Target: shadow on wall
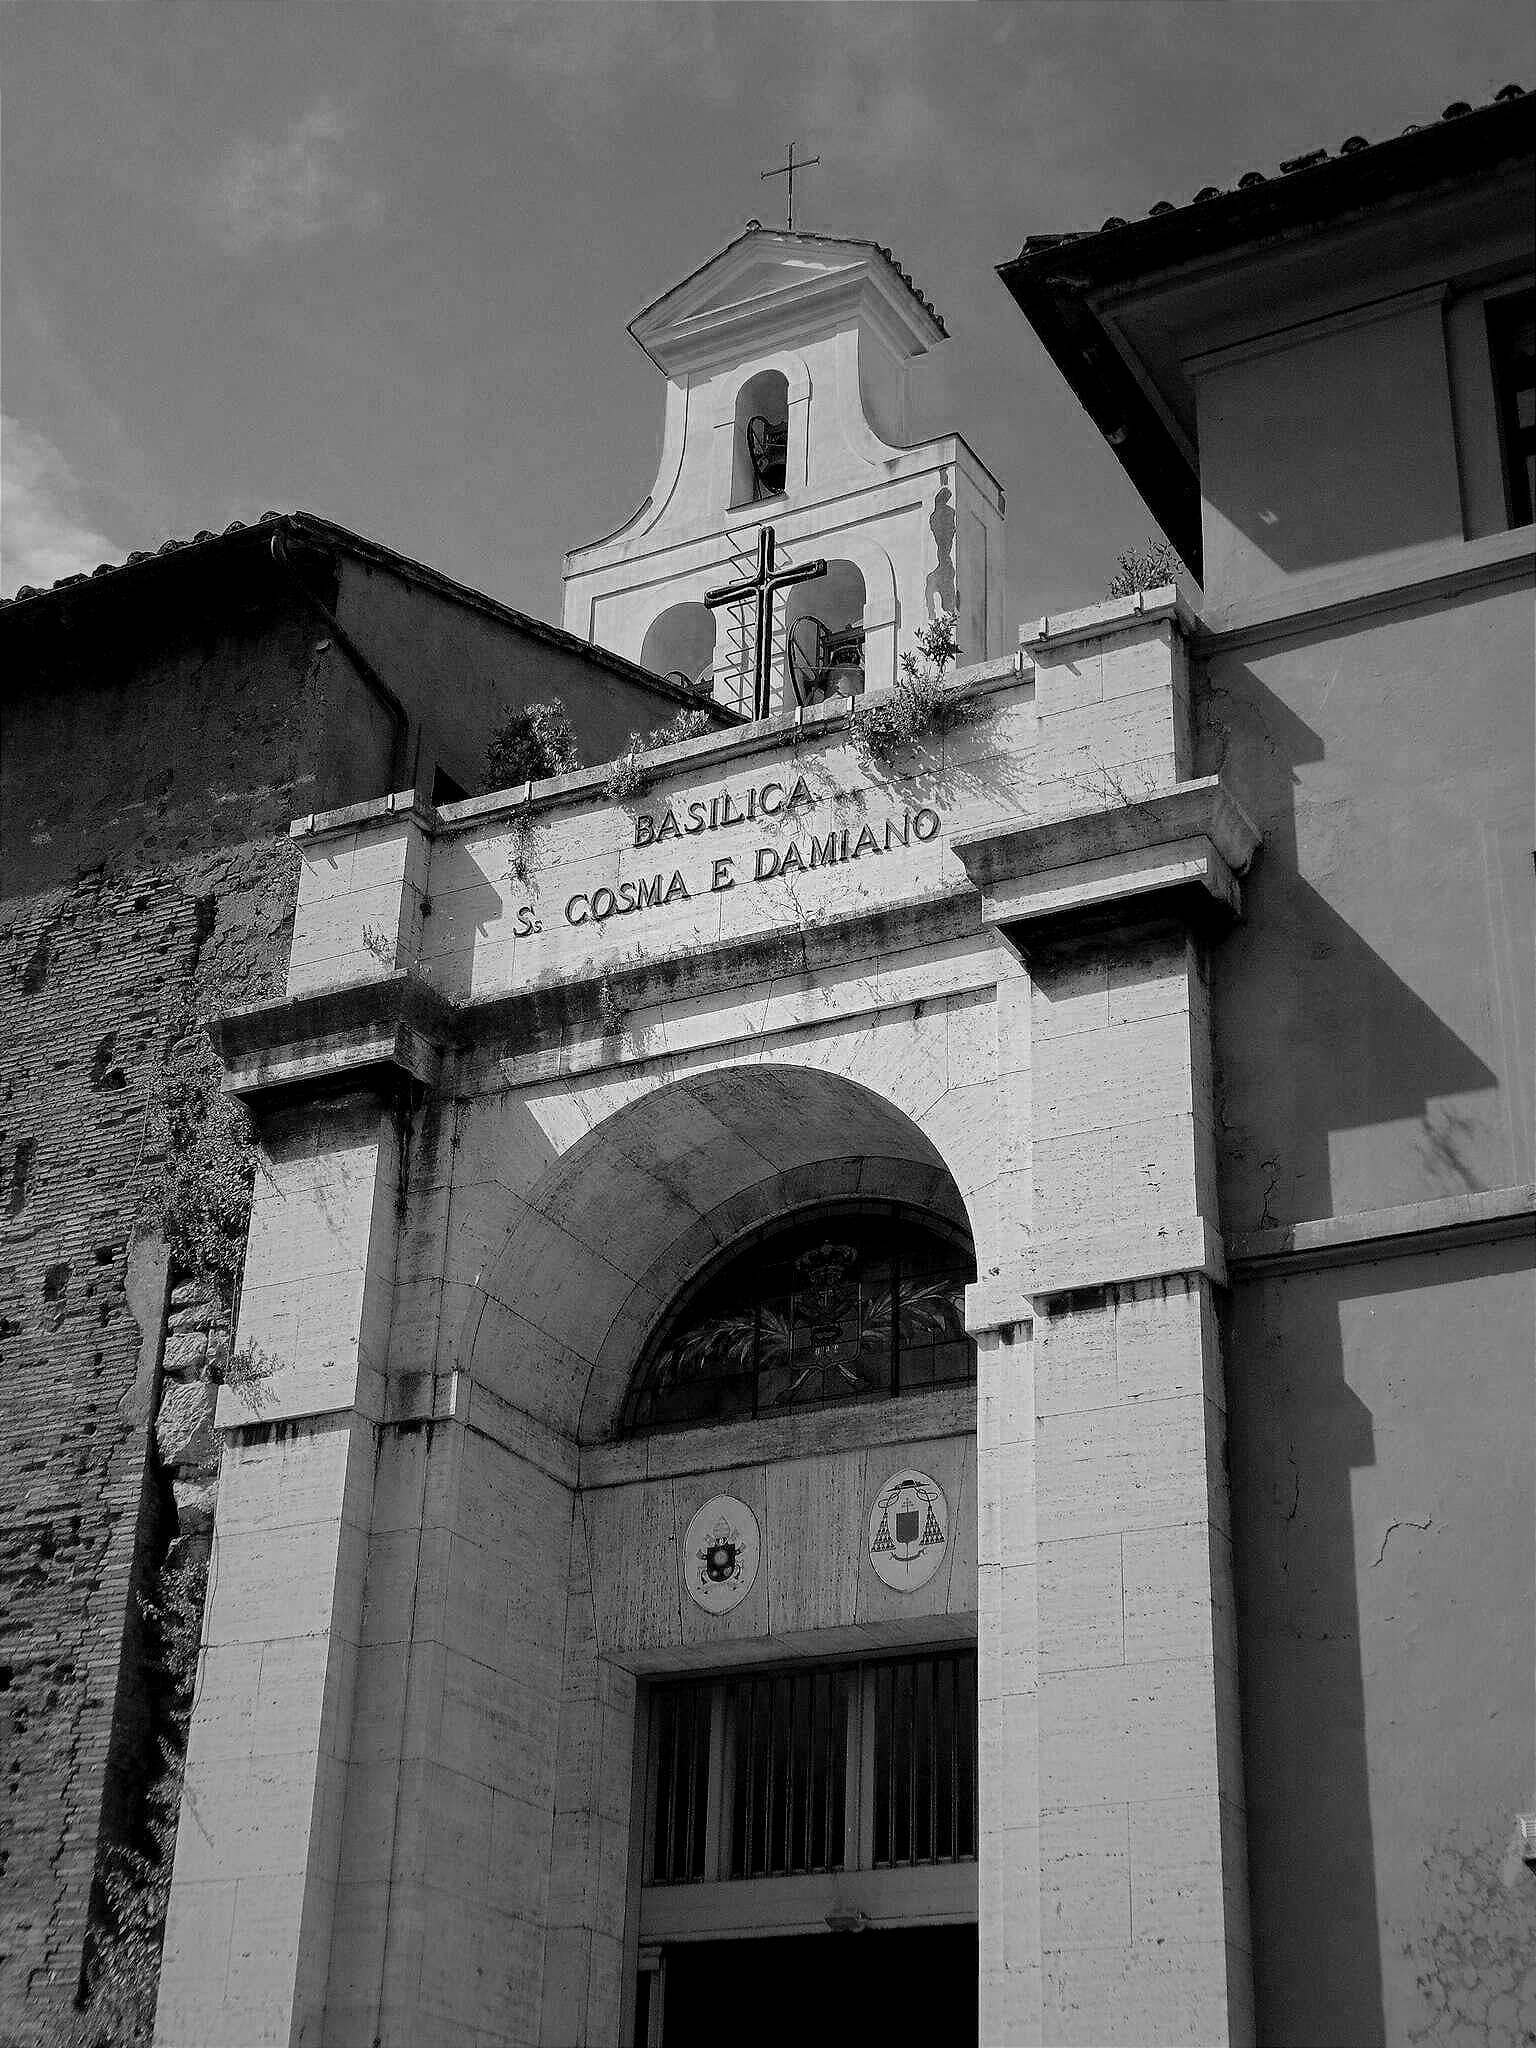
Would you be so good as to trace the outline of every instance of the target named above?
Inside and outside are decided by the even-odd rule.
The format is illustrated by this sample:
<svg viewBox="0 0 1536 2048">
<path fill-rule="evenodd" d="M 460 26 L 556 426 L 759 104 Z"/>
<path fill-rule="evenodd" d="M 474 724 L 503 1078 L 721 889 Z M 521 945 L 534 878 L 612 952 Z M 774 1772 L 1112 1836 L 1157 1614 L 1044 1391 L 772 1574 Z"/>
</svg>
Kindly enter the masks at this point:
<svg viewBox="0 0 1536 2048">
<path fill-rule="evenodd" d="M 1324 762 L 1323 739 L 1247 668 L 1238 668 L 1205 698 L 1205 715 L 1242 724 L 1203 736 L 1204 773 L 1223 763 L 1264 834 L 1264 853 L 1245 885 L 1247 915 L 1215 953 L 1212 971 L 1223 1127 L 1221 1210 L 1228 1234 L 1500 1185 L 1506 1166 L 1491 1148 L 1492 1127 L 1475 1105 L 1448 1101 L 1498 1089 L 1497 1076 L 1300 872 L 1297 807 L 1299 769 Z M 1336 865 L 1388 915 L 1403 886 L 1387 835 L 1387 804 L 1357 792 L 1309 809 L 1306 867 L 1322 880 Z"/>
<path fill-rule="evenodd" d="M 935 496 L 929 522 L 936 549 L 936 564 L 925 581 L 925 612 L 931 617 L 942 611 L 955 611 L 958 607 L 957 582 L 954 547 L 956 527 L 953 494 L 949 486 L 948 468 L 941 471 L 941 482 Z M 964 650 L 965 660 L 981 659 L 983 650 Z"/>
<path fill-rule="evenodd" d="M 1362 1671 L 1352 1487 L 1354 1472 L 1376 1462 L 1372 1414 L 1345 1382 L 1337 1316 L 1287 1288 L 1237 1283 L 1230 1296 L 1228 1438 L 1258 2040 L 1278 2048 L 1305 2041 L 1317 2048 L 1385 2048 L 1378 1913 Z"/>
<path fill-rule="evenodd" d="M 1488 1421 L 1460 1474 L 1445 1459 L 1445 1433 L 1468 1389 L 1452 1384 L 1419 1319 L 1438 1312 L 1449 1260 L 1504 1255 L 1505 1246 L 1303 1274 L 1238 1273 L 1229 1302 L 1229 1435 L 1259 2040 L 1276 2048 L 1383 2048 L 1388 2041 L 1448 2038 L 1402 2030 L 1405 2014 L 1421 2013 L 1400 1906 L 1430 1850 L 1445 1771 L 1438 1750 L 1478 1708 L 1449 1667 L 1427 1683 L 1412 1570 L 1394 1585 L 1376 1549 L 1403 1553 L 1441 1523 L 1443 1491 L 1487 1482 Z M 1506 1177 L 1495 1073 L 1321 892 L 1361 911 L 1435 987 L 1446 968 L 1413 952 L 1415 916 L 1428 934 L 1446 919 L 1446 902 L 1404 906 L 1413 864 L 1449 858 L 1421 806 L 1402 830 L 1405 752 L 1372 784 L 1360 780 L 1374 710 L 1353 703 L 1331 781 L 1322 737 L 1247 666 L 1229 664 L 1201 699 L 1203 768 L 1224 767 L 1265 833 L 1265 852 L 1247 888 L 1247 918 L 1212 955 L 1224 1224 L 1230 1238 L 1285 1223 L 1500 1186 Z M 1464 1521 L 1445 1595 L 1453 1608 L 1476 1578 L 1478 1547 L 1501 1539 Z M 1505 1400 L 1516 1438 L 1530 1435 Z"/>
<path fill-rule="evenodd" d="M 1511 1817 L 1528 1797 L 1528 1706 L 1532 1656 L 1529 1349 L 1531 1299 L 1528 1247 L 1507 1241 L 1346 1268 L 1240 1279 L 1231 1294 L 1229 1445 L 1237 1583 L 1258 2036 L 1270 2048 L 1386 2048 L 1386 2044 L 1514 2040 L 1514 2010 L 1536 1938 L 1531 1877 L 1508 1852 Z"/>
</svg>

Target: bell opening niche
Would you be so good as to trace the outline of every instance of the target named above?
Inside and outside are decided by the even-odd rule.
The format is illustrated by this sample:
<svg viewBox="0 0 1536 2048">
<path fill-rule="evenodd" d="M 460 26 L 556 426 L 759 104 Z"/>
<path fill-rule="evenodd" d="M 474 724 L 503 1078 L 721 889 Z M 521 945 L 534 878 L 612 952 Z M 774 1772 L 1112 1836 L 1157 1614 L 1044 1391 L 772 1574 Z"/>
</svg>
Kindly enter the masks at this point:
<svg viewBox="0 0 1536 2048">
<path fill-rule="evenodd" d="M 785 659 L 790 692 L 797 704 L 811 705 L 836 697 L 852 698 L 862 693 L 865 683 L 865 583 L 860 569 L 847 559 L 828 560 L 826 575 L 790 589 L 785 604 Z"/>
<path fill-rule="evenodd" d="M 699 602 L 683 602 L 668 607 L 654 620 L 645 633 L 640 655 L 641 666 L 704 695 L 712 694 L 717 630 L 716 614 Z"/>
<path fill-rule="evenodd" d="M 785 494 L 787 482 L 789 410 L 787 378 L 780 372 L 766 369 L 748 380 L 738 392 L 733 439 L 733 472 L 731 502 L 733 509 Z"/>
</svg>

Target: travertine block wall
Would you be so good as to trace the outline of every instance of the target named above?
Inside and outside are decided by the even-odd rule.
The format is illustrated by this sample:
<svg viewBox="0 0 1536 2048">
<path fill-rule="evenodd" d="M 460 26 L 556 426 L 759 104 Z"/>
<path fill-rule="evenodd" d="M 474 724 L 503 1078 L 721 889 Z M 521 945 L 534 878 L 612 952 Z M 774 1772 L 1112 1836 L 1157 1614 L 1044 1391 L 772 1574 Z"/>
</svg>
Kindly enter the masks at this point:
<svg viewBox="0 0 1536 2048">
<path fill-rule="evenodd" d="M 996 1499 L 982 1520 L 983 1721 L 1007 1792 L 985 1823 L 982 1892 L 997 1925 L 984 1954 L 984 2038 L 1070 2043 L 1241 2042 L 1251 2037 L 1242 1783 L 1224 1455 L 1225 1400 L 1213 1285 L 1220 1249 L 1214 1228 L 1208 1020 L 1202 959 L 1187 936 L 1164 928 L 1037 959 L 1030 1008 L 1033 1346 L 1001 1330 L 982 1349 L 981 1458 Z"/>
<path fill-rule="evenodd" d="M 330 1101 L 325 1116 L 293 1111 L 274 1119 L 253 1215 L 251 1263 L 236 1344 L 252 1348 L 261 1374 L 252 1388 L 221 1390 L 219 1423 L 238 1429 L 223 1462 L 196 1707 L 191 1732 L 157 2014 L 157 2038 L 169 2048 L 208 2048 L 211 2042 L 317 2041 L 326 2004 L 373 1493 L 393 1262 L 398 1154 L 394 1120 L 367 1090 Z"/>
<path fill-rule="evenodd" d="M 211 1870 L 178 1869 L 163 2040 L 243 2045 L 245 1958 L 267 1942 L 261 2024 L 278 2040 L 516 2048 L 617 2039 L 629 2006 L 636 1676 L 770 1654 L 826 1655 L 980 1631 L 983 2039 L 1000 2042 L 1239 2045 L 1252 2038 L 1226 1503 L 1206 970 L 1168 892 L 1138 913 L 1137 878 L 1094 877 L 1095 934 L 1028 940 L 1028 970 L 1002 942 L 1030 913 L 982 910 L 949 847 L 957 830 L 1060 874 L 1068 907 L 1086 866 L 1080 816 L 1039 816 L 1028 769 L 1035 710 L 1012 681 L 913 770 L 934 777 L 936 833 L 875 861 L 691 895 L 675 915 L 599 925 L 547 914 L 622 882 L 638 828 L 576 777 L 535 805 L 540 884 L 531 904 L 506 800 L 459 807 L 442 828 L 388 808 L 306 834 L 302 986 L 269 1026 L 283 1074 L 405 1056 L 368 1019 L 377 929 L 407 935 L 433 900 L 418 967 L 443 1005 L 442 1093 L 398 1075 L 395 1113 L 357 1092 L 269 1122 L 274 1174 L 253 1233 L 248 1325 L 288 1349 L 264 1421 L 231 1408 L 245 1455 L 281 1446 L 292 1481 L 249 1479 L 277 1545 L 212 1615 L 219 1649 L 290 1641 L 283 1577 L 309 1564 L 328 1586 L 327 1648 L 301 1651 L 282 1750 L 241 1735 L 230 1768 L 200 1781 L 251 1868 L 225 1892 Z M 720 1247 L 800 1202 L 905 1199 L 971 1225 L 979 1272 L 967 1308 L 980 1353 L 975 1463 L 950 1389 L 861 1410 L 614 1441 L 625 1384 L 656 1317 Z M 1158 796 L 1136 829 L 1222 836 L 1210 786 L 1177 795 L 1187 717 L 1171 601 L 1048 643 L 1054 802 L 1108 812 L 1124 798 L 1080 788 L 1081 757 L 1145 774 Z M 651 812 L 805 776 L 804 821 L 762 828 L 776 845 L 840 803 L 911 808 L 911 783 L 858 770 L 833 717 L 806 720 L 791 761 L 764 731 L 664 756 Z M 888 1594 L 864 1569 L 865 1522 L 882 1464 L 915 1458 L 950 1494 L 951 1557 L 919 1596 Z M 760 1583 L 732 1615 L 709 1618 L 684 1601 L 675 1552 L 691 1510 L 723 1487 L 752 1503 L 765 1539 Z M 611 974 L 637 997 L 617 1033 L 574 993 Z M 211 1732 L 240 1709 L 234 1664 L 206 1700 Z M 282 1796 L 245 1840 L 252 1786 L 281 1780 Z M 711 950 L 730 945 L 744 976 L 710 982 Z M 273 1877 L 289 1878 L 265 1938 L 255 1924 Z M 665 859 L 709 875 L 681 829 Z M 319 1488 L 325 1508 L 295 1522 L 291 1504 Z"/>
<path fill-rule="evenodd" d="M 1078 615 L 1064 634 L 1047 619 L 1028 642 L 1035 669 L 1038 724 L 1036 814 L 1044 819 L 1092 808 L 1132 803 L 1187 778 L 1194 771 L 1187 651 L 1175 619 L 1167 614 L 1151 617 L 1122 604 L 1122 617 L 1099 631 L 1090 630 Z"/>
<path fill-rule="evenodd" d="M 1014 1227 L 1022 1250 L 1019 1321 L 977 1289 L 981 1368 L 978 1434 L 981 1534 L 982 1716 L 1001 1797 L 983 1804 L 982 2039 L 1057 2044 L 1247 2043 L 1253 2034 L 1244 1811 L 1225 1453 L 1225 1389 L 1215 1291 L 1226 1279 L 1216 1200 L 1211 1028 L 1205 955 L 1187 923 L 1192 903 L 1231 906 L 1237 893 L 1208 833 L 1240 857 L 1247 825 L 1200 824 L 1192 790 L 1159 808 L 1190 776 L 1188 683 L 1175 606 L 1163 599 L 1150 619 L 1136 599 L 1116 621 L 1066 621 L 1036 634 L 1038 809 L 1024 830 L 967 845 L 1027 956 L 1032 986 L 1013 1018 L 1029 1045 L 1013 1095 L 1015 1146 L 1028 1168 Z M 1014 884 L 1049 882 L 1034 901 Z"/>
<path fill-rule="evenodd" d="M 323 2041 L 341 2048 L 384 2032 L 387 2039 L 495 2048 L 537 2040 L 562 1698 L 572 1500 L 571 1488 L 474 1431 L 425 1425 L 385 1434 L 370 1540 Z"/>
<path fill-rule="evenodd" d="M 223 1464 L 199 1690 L 188 1755 L 157 2018 L 157 2041 L 180 2048 L 208 2048 L 209 2043 L 317 2041 L 326 1995 L 373 1473 L 374 1431 L 362 1418 L 343 1412 L 259 1432 L 228 1448 Z"/>
<path fill-rule="evenodd" d="M 1032 1187 L 1034 1287 L 1050 1291 L 1207 1263 L 1206 1227 L 1215 1225 L 1214 1143 L 1208 985 L 1200 950 L 1183 930 L 1166 928 L 1153 934 L 1056 953 L 1034 961 L 1031 1017 L 1033 1122 Z"/>
<path fill-rule="evenodd" d="M 1027 1322 L 1014 1322 L 978 1333 L 978 1606 L 979 1750 L 983 1792 L 979 1849 L 979 1873 L 982 2039 L 1029 2047 L 1051 2038 L 1043 2030 L 1040 1732 L 1040 1562 L 1036 1520 L 1036 1422 L 1033 1389 L 1033 1350 Z"/>
<path fill-rule="evenodd" d="M 1209 1281 L 1185 1273 L 1067 1299 L 1035 1323 L 1035 1514 L 1038 1560 L 1041 1875 L 1046 2039 L 1064 2042 L 1242 2041 L 1250 2037 L 1246 1876 L 1220 1353 Z"/>
</svg>

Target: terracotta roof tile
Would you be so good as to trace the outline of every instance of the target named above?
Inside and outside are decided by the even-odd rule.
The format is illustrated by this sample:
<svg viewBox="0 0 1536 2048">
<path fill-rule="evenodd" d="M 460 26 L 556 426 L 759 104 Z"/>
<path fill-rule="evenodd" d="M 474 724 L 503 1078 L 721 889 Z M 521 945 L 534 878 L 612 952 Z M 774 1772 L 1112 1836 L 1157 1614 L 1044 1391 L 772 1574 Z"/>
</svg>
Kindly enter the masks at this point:
<svg viewBox="0 0 1536 2048">
<path fill-rule="evenodd" d="M 170 537 L 156 548 L 133 550 L 119 563 L 101 563 L 89 572 L 77 572 L 57 579 L 47 586 L 24 585 L 9 597 L 0 597 L 0 608 L 43 595 L 49 590 L 60 590 L 98 577 L 114 575 L 150 560 L 256 527 L 279 523 L 286 515 L 269 509 L 253 522 L 234 520 L 219 535 L 205 528 L 189 538 Z"/>
<path fill-rule="evenodd" d="M 1147 208 L 1147 217 L 1159 217 L 1269 182 L 1272 177 L 1290 177 L 1374 146 L 1368 139 L 1357 134 L 1347 137 L 1334 151 L 1322 146 L 1281 162 L 1277 171 L 1270 174 L 1256 168 L 1243 171 L 1228 188 L 1207 184 L 1189 199 L 1180 203 L 1160 198 Z M 1131 226 L 1125 217 L 1111 215 L 1097 229 L 1027 236 L 1022 249 L 1027 254 Z M 1453 122 L 1480 110 L 1464 100 L 1449 104 L 1434 123 L 1409 123 L 1400 133 L 1408 136 L 1422 131 L 1424 127 Z M 1527 89 L 1516 83 L 1503 86 L 1486 106 L 1527 98 Z M 1379 138 L 1386 142 L 1397 138 Z"/>
</svg>

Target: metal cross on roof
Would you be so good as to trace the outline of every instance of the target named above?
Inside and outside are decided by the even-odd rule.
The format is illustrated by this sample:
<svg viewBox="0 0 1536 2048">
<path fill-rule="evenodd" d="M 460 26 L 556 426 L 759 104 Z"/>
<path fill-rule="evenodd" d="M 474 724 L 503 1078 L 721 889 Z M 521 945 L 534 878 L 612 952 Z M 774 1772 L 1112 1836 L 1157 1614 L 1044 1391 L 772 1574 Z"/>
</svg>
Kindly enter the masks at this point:
<svg viewBox="0 0 1536 2048">
<path fill-rule="evenodd" d="M 774 599 L 778 591 L 796 583 L 825 575 L 828 567 L 824 558 L 795 568 L 774 569 L 775 537 L 773 526 L 763 526 L 758 533 L 758 561 L 756 574 L 705 593 L 704 604 L 713 610 L 752 600 L 756 605 L 753 672 L 754 718 L 766 718 L 770 708 L 770 664 Z"/>
<path fill-rule="evenodd" d="M 794 200 L 794 178 L 796 170 L 820 164 L 819 155 L 797 162 L 795 156 L 795 146 L 792 140 L 788 147 L 788 160 L 786 165 L 760 174 L 760 182 L 782 174 L 787 176 L 786 228 L 792 232 L 794 226 L 793 206 Z"/>
</svg>

